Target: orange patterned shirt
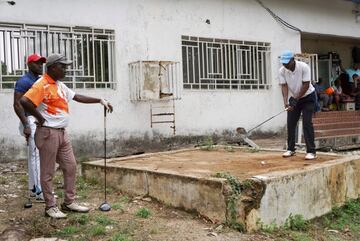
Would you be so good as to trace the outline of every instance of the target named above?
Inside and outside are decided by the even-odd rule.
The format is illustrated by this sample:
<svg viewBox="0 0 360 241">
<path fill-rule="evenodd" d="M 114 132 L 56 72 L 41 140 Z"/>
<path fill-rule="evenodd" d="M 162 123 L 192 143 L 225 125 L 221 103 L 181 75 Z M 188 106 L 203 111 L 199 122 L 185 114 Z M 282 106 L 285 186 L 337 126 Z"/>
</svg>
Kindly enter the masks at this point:
<svg viewBox="0 0 360 241">
<path fill-rule="evenodd" d="M 43 126 L 46 126 L 56 128 L 64 128 L 68 126 L 69 120 L 69 113 L 68 102 L 74 98 L 75 92 L 70 89 L 64 84 L 62 82 L 53 80 L 48 74 L 44 74 L 40 79 L 36 81 L 30 89 L 26 92 L 24 96 L 26 97 L 36 105 L 39 112 L 45 119 Z"/>
</svg>

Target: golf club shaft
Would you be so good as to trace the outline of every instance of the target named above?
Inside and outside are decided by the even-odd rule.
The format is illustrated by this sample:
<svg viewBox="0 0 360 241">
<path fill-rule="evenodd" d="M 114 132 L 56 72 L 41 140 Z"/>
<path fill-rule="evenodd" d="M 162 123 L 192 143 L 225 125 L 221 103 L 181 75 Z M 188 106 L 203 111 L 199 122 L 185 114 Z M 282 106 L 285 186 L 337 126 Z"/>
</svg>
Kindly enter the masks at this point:
<svg viewBox="0 0 360 241">
<path fill-rule="evenodd" d="M 276 117 L 284 112 L 288 110 L 288 108 L 285 108 L 285 109 L 273 116 L 267 119 L 261 123 L 249 130 L 246 135 L 247 135 L 251 132 L 267 122 Z"/>
<path fill-rule="evenodd" d="M 104 185 L 105 199 L 105 203 L 107 199 L 107 195 L 106 191 L 107 187 L 106 188 L 107 182 L 106 184 L 107 180 L 106 173 L 107 172 L 106 168 L 107 158 L 107 151 L 106 138 L 107 140 L 106 135 L 106 108 L 104 105 Z"/>
</svg>

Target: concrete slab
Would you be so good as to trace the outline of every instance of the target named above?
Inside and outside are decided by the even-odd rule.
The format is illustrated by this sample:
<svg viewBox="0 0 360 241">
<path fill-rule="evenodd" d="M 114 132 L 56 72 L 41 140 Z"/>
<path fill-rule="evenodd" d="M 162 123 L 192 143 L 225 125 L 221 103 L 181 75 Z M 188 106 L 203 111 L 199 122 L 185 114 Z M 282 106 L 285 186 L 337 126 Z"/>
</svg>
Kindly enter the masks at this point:
<svg viewBox="0 0 360 241">
<path fill-rule="evenodd" d="M 107 160 L 108 184 L 114 188 L 135 195 L 146 195 L 172 206 L 195 212 L 208 218 L 215 222 L 225 222 L 236 228 L 250 231 L 257 228 L 258 220 L 266 224 L 273 222 L 282 224 L 290 214 L 302 214 L 307 220 L 322 215 L 331 210 L 335 205 L 340 205 L 348 198 L 358 198 L 360 193 L 360 156 L 347 157 L 335 155 L 319 154 L 317 161 L 304 161 L 304 153 L 288 159 L 281 158 L 281 152 L 270 150 L 257 150 L 242 148 L 218 147 L 214 150 L 188 149 L 184 150 L 141 155 Z M 103 177 L 103 160 L 91 162 L 84 163 L 82 167 L 85 177 Z"/>
</svg>

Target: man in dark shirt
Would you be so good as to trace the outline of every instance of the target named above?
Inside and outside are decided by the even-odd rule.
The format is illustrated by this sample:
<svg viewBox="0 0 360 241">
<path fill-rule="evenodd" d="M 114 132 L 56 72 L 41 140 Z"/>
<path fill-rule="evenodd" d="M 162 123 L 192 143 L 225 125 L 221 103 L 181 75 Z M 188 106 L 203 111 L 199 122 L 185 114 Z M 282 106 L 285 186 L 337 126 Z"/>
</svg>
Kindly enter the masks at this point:
<svg viewBox="0 0 360 241">
<path fill-rule="evenodd" d="M 14 94 L 14 102 L 13 106 L 16 114 L 21 121 L 20 126 L 20 132 L 26 139 L 28 146 L 28 174 L 29 178 L 28 183 L 31 197 L 36 197 L 37 201 L 43 202 L 44 200 L 40 183 L 40 159 L 38 150 L 35 145 L 34 136 L 36 128 L 35 122 L 35 118 L 25 112 L 19 101 L 22 96 L 26 93 L 39 78 L 42 73 L 42 65 L 46 62 L 46 58 L 40 56 L 36 54 L 33 54 L 27 57 L 27 63 L 29 71 L 24 75 L 16 82 Z"/>
</svg>

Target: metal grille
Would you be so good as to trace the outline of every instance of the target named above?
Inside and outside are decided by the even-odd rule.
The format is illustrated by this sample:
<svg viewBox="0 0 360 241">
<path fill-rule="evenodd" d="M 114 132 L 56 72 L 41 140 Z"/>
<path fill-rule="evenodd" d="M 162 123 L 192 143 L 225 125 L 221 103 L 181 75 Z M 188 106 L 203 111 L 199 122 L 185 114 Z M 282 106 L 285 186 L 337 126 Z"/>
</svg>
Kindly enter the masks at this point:
<svg viewBox="0 0 360 241">
<path fill-rule="evenodd" d="M 182 36 L 183 79 L 183 85 L 185 89 L 218 89 L 237 90 L 268 89 L 270 86 L 271 67 L 270 58 L 270 43 L 262 42 L 255 42 L 231 40 L 206 38 L 186 36 Z"/>
<path fill-rule="evenodd" d="M 0 89 L 14 89 L 15 81 L 24 74 L 27 69 L 26 62 L 26 57 L 30 54 L 37 53 L 43 56 L 47 56 L 52 53 L 62 53 L 74 62 L 67 70 L 66 78 L 62 81 L 70 88 L 115 88 L 115 39 L 114 30 L 101 29 L 97 29 L 89 27 L 64 27 L 44 25 L 13 24 L 11 23 L 0 23 L 0 59 L 1 63 L 0 80 Z"/>
</svg>

